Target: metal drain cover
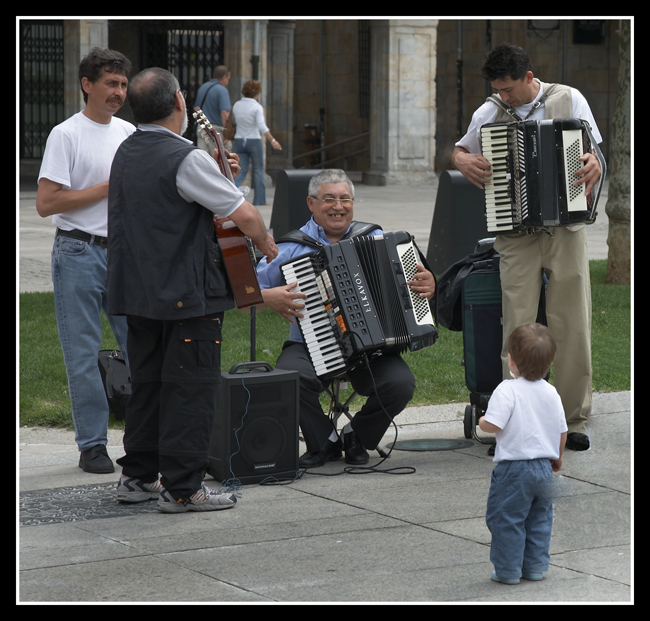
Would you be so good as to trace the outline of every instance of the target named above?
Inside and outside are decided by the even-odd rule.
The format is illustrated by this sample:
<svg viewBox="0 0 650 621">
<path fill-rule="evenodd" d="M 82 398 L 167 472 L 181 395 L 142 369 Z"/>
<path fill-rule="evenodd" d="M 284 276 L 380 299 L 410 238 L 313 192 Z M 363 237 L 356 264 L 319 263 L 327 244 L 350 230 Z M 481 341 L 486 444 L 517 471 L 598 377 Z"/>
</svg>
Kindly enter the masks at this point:
<svg viewBox="0 0 650 621">
<path fill-rule="evenodd" d="M 388 446 L 397 450 L 416 451 L 441 451 L 472 447 L 475 444 L 469 440 L 425 439 L 419 439 L 415 440 L 407 440 L 399 441 L 389 444 Z"/>
<path fill-rule="evenodd" d="M 26 526 L 89 520 L 93 519 L 125 516 L 146 513 L 157 513 L 157 501 L 153 500 L 137 503 L 123 503 L 116 501 L 115 496 L 116 483 L 99 484 L 50 490 L 39 490 L 20 493 L 20 526 Z"/>
</svg>

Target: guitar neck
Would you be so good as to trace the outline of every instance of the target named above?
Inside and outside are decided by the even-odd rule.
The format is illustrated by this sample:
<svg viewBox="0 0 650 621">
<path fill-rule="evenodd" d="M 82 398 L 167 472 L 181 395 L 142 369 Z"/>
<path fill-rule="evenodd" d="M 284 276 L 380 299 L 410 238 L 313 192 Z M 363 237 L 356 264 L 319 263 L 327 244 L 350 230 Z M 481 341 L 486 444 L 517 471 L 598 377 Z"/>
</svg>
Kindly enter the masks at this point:
<svg viewBox="0 0 650 621">
<path fill-rule="evenodd" d="M 226 158 L 225 149 L 220 135 L 212 128 L 212 132 L 214 132 L 214 142 L 216 145 L 215 149 L 218 156 L 217 161 L 220 167 L 222 173 L 232 182 L 234 181 L 231 170 Z"/>
<path fill-rule="evenodd" d="M 225 149 L 221 138 L 205 115 L 199 107 L 195 107 L 194 117 L 196 118 L 202 133 L 202 135 L 208 145 L 212 147 L 212 151 L 222 174 L 232 182 L 235 182 L 226 158 Z"/>
</svg>

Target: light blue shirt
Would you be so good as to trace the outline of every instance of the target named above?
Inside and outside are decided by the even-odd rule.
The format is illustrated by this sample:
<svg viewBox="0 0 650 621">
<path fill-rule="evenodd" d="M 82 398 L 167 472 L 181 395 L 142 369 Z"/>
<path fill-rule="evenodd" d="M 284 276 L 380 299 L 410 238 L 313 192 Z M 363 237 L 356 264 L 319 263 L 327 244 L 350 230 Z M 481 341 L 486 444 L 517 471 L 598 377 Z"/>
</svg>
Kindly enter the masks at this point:
<svg viewBox="0 0 650 621">
<path fill-rule="evenodd" d="M 198 91 L 195 100 L 194 105 L 200 107 L 210 122 L 214 125 L 223 126 L 223 123 L 221 115 L 222 111 L 229 111 L 231 107 L 230 97 L 227 88 L 217 80 L 212 79 L 201 86 Z"/>
<path fill-rule="evenodd" d="M 286 285 L 281 269 L 283 263 L 293 258 L 317 251 L 313 246 L 291 242 L 278 243 L 278 256 L 270 263 L 266 263 L 266 256 L 260 261 L 257 267 L 258 282 L 262 290 Z M 313 216 L 300 230 L 324 245 L 331 245 L 323 228 L 315 222 Z M 302 336 L 297 322 L 290 324 L 289 340 L 302 343 Z M 378 227 L 369 235 L 379 235 L 384 232 Z"/>
</svg>

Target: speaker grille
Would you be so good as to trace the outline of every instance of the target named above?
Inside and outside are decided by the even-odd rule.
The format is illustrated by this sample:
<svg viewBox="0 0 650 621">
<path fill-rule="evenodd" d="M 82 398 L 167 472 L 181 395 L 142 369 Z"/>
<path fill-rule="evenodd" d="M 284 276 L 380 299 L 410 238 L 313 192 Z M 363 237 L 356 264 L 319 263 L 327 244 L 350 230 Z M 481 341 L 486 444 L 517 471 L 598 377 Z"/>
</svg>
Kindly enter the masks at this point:
<svg viewBox="0 0 650 621">
<path fill-rule="evenodd" d="M 263 416 L 255 419 L 249 426 L 245 424 L 239 435 L 241 446 L 241 457 L 248 464 L 252 466 L 262 466 L 271 462 L 277 462 L 287 449 L 287 436 L 285 428 L 275 419 L 268 416 Z"/>
</svg>

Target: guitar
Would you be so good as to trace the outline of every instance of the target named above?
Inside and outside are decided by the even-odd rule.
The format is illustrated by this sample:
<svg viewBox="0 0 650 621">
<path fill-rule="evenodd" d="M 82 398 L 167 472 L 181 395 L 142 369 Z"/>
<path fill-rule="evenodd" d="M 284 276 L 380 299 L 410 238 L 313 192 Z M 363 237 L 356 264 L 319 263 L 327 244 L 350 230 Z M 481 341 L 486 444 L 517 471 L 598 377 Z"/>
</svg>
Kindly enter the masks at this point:
<svg viewBox="0 0 650 621">
<path fill-rule="evenodd" d="M 214 220 L 216 233 L 224 258 L 224 263 L 234 296 L 237 307 L 243 308 L 261 304 L 263 300 L 256 274 L 256 258 L 252 240 L 244 235 L 232 221 L 228 218 L 215 215 Z M 215 159 L 222 174 L 232 182 L 233 177 L 227 161 L 225 151 L 221 137 L 214 129 L 210 122 L 199 107 L 195 107 L 193 115 L 198 123 L 202 136 L 215 153 Z"/>
</svg>

